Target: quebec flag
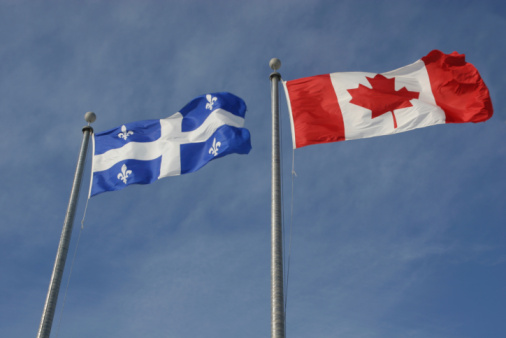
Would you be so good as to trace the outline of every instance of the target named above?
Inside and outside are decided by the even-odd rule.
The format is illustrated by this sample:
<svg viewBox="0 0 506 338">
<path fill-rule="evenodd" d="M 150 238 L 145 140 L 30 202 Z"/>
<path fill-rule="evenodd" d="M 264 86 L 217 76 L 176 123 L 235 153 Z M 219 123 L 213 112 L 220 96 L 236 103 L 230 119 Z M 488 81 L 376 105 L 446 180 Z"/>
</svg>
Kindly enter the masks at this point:
<svg viewBox="0 0 506 338">
<path fill-rule="evenodd" d="M 196 171 L 212 160 L 232 153 L 247 154 L 251 151 L 250 132 L 243 127 L 246 110 L 245 102 L 240 98 L 228 92 L 220 92 L 200 96 L 194 99 L 177 113 L 167 118 L 158 120 L 147 120 L 129 123 L 94 135 L 93 141 L 94 153 L 92 167 L 92 182 L 90 190 L 90 197 L 106 191 L 120 190 L 131 184 L 149 184 L 160 178 L 190 173 Z"/>
</svg>

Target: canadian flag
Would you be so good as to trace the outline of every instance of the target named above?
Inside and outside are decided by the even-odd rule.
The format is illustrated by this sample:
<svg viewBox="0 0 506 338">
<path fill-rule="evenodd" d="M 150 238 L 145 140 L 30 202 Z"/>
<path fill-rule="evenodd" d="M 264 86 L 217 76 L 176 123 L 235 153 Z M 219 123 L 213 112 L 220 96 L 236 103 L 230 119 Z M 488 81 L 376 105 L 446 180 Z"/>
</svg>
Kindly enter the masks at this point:
<svg viewBox="0 0 506 338">
<path fill-rule="evenodd" d="M 392 71 L 379 74 L 362 72 L 332 73 L 283 82 L 290 112 L 294 149 L 313 144 L 333 142 L 393 134 L 437 124 L 452 123 L 481 122 L 491 118 L 493 110 L 489 92 L 475 67 L 465 61 L 465 55 L 456 53 L 446 54 L 434 49 L 428 55 L 409 65 Z"/>
</svg>

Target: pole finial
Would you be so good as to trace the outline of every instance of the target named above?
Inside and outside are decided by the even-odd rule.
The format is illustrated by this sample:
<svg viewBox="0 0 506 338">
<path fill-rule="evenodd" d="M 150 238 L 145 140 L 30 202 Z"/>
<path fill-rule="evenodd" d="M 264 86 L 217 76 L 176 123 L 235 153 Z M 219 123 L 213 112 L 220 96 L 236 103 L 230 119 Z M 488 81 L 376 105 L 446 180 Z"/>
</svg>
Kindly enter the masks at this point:
<svg viewBox="0 0 506 338">
<path fill-rule="evenodd" d="M 96 114 L 93 112 L 88 112 L 86 113 L 85 114 L 85 121 L 89 123 L 87 124 L 93 123 L 96 119 Z"/>
<path fill-rule="evenodd" d="M 272 58 L 269 63 L 270 68 L 276 71 L 281 67 L 281 61 L 277 58 Z"/>
</svg>

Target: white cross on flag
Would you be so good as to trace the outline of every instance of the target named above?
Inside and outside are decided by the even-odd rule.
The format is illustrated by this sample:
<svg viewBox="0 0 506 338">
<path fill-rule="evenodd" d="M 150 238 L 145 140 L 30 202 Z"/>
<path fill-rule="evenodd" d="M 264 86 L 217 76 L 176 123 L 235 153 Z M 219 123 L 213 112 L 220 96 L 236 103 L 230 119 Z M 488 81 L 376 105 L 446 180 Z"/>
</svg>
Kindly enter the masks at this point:
<svg viewBox="0 0 506 338">
<path fill-rule="evenodd" d="M 244 128 L 246 105 L 242 99 L 228 92 L 220 92 L 200 96 L 194 99 L 177 113 L 164 119 L 135 121 L 94 135 L 94 151 L 90 197 L 106 191 L 120 190 L 131 184 L 149 184 L 161 178 L 194 172 L 213 160 L 233 153 L 248 154 L 251 149 L 250 132 Z"/>
</svg>

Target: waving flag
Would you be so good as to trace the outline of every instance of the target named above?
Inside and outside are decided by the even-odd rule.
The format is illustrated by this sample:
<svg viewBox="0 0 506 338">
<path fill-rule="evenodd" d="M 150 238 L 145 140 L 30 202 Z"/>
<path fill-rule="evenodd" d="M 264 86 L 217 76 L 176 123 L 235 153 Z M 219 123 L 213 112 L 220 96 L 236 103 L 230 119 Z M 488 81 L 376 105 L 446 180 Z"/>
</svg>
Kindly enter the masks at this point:
<svg viewBox="0 0 506 338">
<path fill-rule="evenodd" d="M 283 82 L 288 102 L 292 125 L 292 133 L 294 148 L 299 148 L 307 145 L 364 138 L 398 133 L 431 125 L 449 123 L 481 122 L 490 118 L 493 113 L 489 92 L 475 67 L 465 61 L 465 56 L 455 52 L 448 54 L 435 50 L 413 64 L 392 71 L 380 74 L 359 72 L 335 73 L 310 77 Z"/>
<path fill-rule="evenodd" d="M 140 121 L 126 124 L 95 135 L 90 197 L 106 191 L 120 190 L 131 184 L 149 184 L 160 178 L 194 172 L 212 160 L 232 153 L 247 154 L 251 149 L 249 130 L 243 128 L 246 109 L 244 101 L 231 93 L 221 92 L 201 96 L 194 99 L 179 112 L 165 119 Z"/>
</svg>

